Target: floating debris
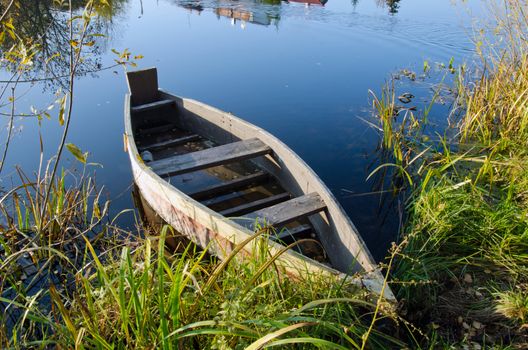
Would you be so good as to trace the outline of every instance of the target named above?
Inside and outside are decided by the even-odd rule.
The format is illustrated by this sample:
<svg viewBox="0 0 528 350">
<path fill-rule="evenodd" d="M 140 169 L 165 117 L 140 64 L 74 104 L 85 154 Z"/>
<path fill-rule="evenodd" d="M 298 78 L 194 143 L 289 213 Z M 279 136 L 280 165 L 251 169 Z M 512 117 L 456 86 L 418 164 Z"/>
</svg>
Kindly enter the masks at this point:
<svg viewBox="0 0 528 350">
<path fill-rule="evenodd" d="M 413 94 L 406 92 L 399 96 L 398 95 L 398 100 L 403 103 L 406 104 L 411 102 L 411 101 L 415 96 Z"/>
</svg>

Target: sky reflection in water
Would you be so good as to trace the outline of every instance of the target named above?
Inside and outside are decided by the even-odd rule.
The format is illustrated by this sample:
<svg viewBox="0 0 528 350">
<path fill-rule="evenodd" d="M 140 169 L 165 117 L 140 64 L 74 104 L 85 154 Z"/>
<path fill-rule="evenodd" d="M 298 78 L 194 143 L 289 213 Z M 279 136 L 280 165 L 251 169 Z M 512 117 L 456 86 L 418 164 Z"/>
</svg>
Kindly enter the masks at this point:
<svg viewBox="0 0 528 350">
<path fill-rule="evenodd" d="M 144 56 L 140 67 L 157 66 L 160 76 L 160 86 L 179 95 L 196 99 L 230 112 L 266 129 L 284 141 L 310 165 L 334 193 L 354 222 L 376 258 L 382 258 L 397 229 L 398 218 L 388 196 L 358 195 L 377 190 L 374 181 L 364 181 L 378 161 L 375 152 L 379 135 L 360 118 L 369 118 L 369 88 L 377 92 L 392 73 L 402 68 L 420 70 L 424 62 L 447 62 L 453 56 L 457 62 L 471 58 L 472 46 L 468 37 L 471 25 L 466 8 L 477 14 L 481 12 L 479 0 L 455 7 L 448 1 L 426 0 L 404 0 L 392 3 L 392 7 L 374 0 L 349 1 L 329 0 L 324 6 L 312 0 L 310 5 L 296 2 L 234 1 L 223 0 L 185 1 L 172 0 L 150 1 L 124 0 L 104 29 L 112 40 L 102 45 L 92 58 L 102 66 L 112 65 L 115 56 L 108 48 L 125 49 Z M 118 67 L 94 75 L 88 74 L 77 80 L 72 128 L 69 141 L 90 152 L 89 160 L 103 166 L 96 168 L 98 183 L 107 189 L 115 212 L 132 206 L 129 190 L 132 179 L 127 156 L 122 150 L 123 102 L 126 86 L 122 69 Z M 14 138 L 4 176 L 17 164 L 30 173 L 34 171 L 38 160 L 39 145 L 37 121 L 32 117 L 17 121 L 17 128 L 22 129 Z M 38 84 L 31 89 L 27 86 L 20 88 L 17 113 L 29 112 L 31 106 L 45 106 L 52 98 L 55 87 Z M 47 157 L 55 151 L 61 132 L 54 111 L 52 120 L 43 120 L 42 129 Z M 415 87 L 402 80 L 400 89 L 413 90 L 417 107 L 426 105 L 427 87 Z M 444 121 L 448 105 L 433 108 L 432 118 Z M 4 179 L 3 186 L 9 188 L 10 180 Z"/>
</svg>

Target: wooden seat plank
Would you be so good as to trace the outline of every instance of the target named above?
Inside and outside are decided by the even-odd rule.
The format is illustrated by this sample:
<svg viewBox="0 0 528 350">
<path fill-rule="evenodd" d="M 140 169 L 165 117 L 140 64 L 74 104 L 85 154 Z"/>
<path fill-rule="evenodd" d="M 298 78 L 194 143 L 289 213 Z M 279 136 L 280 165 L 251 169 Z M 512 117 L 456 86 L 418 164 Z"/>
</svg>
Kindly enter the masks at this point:
<svg viewBox="0 0 528 350">
<path fill-rule="evenodd" d="M 286 192 L 280 194 L 271 196 L 258 200 L 247 203 L 230 208 L 219 212 L 222 215 L 227 217 L 230 216 L 236 216 L 245 214 L 253 211 L 271 206 L 284 201 L 290 198 L 290 194 Z"/>
<path fill-rule="evenodd" d="M 148 135 L 165 133 L 176 129 L 178 127 L 177 126 L 171 123 L 166 123 L 168 124 L 164 124 L 156 126 L 145 128 L 139 128 L 137 132 L 141 135 Z"/>
<path fill-rule="evenodd" d="M 314 214 L 323 210 L 326 208 L 325 203 L 317 193 L 311 193 L 295 198 L 243 216 L 245 218 L 235 219 L 236 222 L 248 227 L 248 222 L 252 228 L 257 222 L 261 225 L 281 226 L 301 218 Z"/>
<path fill-rule="evenodd" d="M 201 190 L 187 194 L 196 200 L 204 200 L 208 199 L 229 193 L 239 190 L 244 189 L 250 186 L 259 184 L 264 182 L 270 178 L 269 174 L 263 171 L 260 171 L 253 174 L 241 177 L 225 182 L 207 187 Z"/>
<path fill-rule="evenodd" d="M 186 135 L 178 138 L 150 144 L 143 146 L 139 146 L 139 151 L 158 149 L 171 146 L 172 147 L 199 140 L 201 138 L 199 135 L 195 134 L 190 134 L 192 135 Z"/>
<path fill-rule="evenodd" d="M 153 102 L 131 107 L 131 111 L 135 113 L 143 112 L 167 106 L 171 106 L 175 104 L 175 100 L 173 100 L 167 99 Z"/>
<path fill-rule="evenodd" d="M 271 153 L 272 149 L 257 138 L 254 138 L 246 140 L 240 141 L 215 147 L 185 154 L 170 157 L 150 162 L 149 165 L 154 172 L 161 176 L 176 175 L 199 170 L 211 167 L 252 158 Z"/>
</svg>

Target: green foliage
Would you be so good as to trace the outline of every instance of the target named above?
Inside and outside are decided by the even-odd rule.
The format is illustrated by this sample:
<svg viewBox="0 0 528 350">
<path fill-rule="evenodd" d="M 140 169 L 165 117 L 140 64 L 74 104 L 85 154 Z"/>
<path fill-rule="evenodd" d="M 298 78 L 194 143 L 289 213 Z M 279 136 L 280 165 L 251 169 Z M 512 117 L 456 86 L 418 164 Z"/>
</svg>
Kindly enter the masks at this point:
<svg viewBox="0 0 528 350">
<path fill-rule="evenodd" d="M 0 346 L 18 348 L 32 346 L 81 347 L 109 349 L 114 347 L 151 348 L 208 348 L 217 349 L 260 348 L 269 346 L 312 347 L 344 349 L 363 347 L 382 348 L 404 345 L 391 336 L 372 327 L 379 324 L 389 327 L 395 318 L 390 307 L 380 300 L 376 303 L 353 283 L 327 276 L 305 275 L 303 279 L 289 279 L 269 257 L 267 235 L 258 234 L 251 238 L 259 240 L 251 259 L 242 259 L 235 250 L 226 263 L 218 263 L 191 244 L 179 253 L 165 252 L 165 237 L 173 233 L 166 226 L 162 229 L 160 238 L 139 239 L 139 232 L 132 235 L 118 231 L 104 219 L 108 206 L 101 212 L 100 196 L 89 179 L 77 181 L 78 186 L 67 188 L 64 173 L 53 187 L 45 217 L 35 218 L 39 213 L 35 189 L 31 190 L 31 183 L 10 195 L 15 204 L 18 220 L 7 218 L 11 223 L 0 240 L 0 274 L 10 277 L 0 282 L 0 302 L 5 310 L 0 323 Z M 37 223 L 41 223 L 43 230 L 36 234 Z"/>
<path fill-rule="evenodd" d="M 528 118 L 527 108 L 528 74 L 528 43 L 524 35 L 527 23 L 526 6 L 522 1 L 507 1 L 505 13 L 497 12 L 499 25 L 496 33 L 500 47 L 481 39 L 478 49 L 484 64 L 479 72 L 465 73 L 465 69 L 460 69 L 456 82 L 457 99 L 453 116 L 457 116 L 453 138 L 441 137 L 438 143 L 426 142 L 411 128 L 401 128 L 395 135 L 393 127 L 389 136 L 392 142 L 383 141 L 384 146 L 395 150 L 395 158 L 403 147 L 411 154 L 401 166 L 416 180 L 407 205 L 407 219 L 393 273 L 393 286 L 404 303 L 403 311 L 414 324 L 423 328 L 430 335 L 424 340 L 430 345 L 477 342 L 483 345 L 505 344 L 521 347 L 528 345 L 526 331 L 526 285 L 528 281 Z M 455 70 L 452 59 L 448 65 L 451 72 Z"/>
<path fill-rule="evenodd" d="M 88 155 L 88 152 L 82 152 L 79 147 L 74 144 L 71 143 L 67 143 L 66 146 L 67 148 L 74 157 L 79 161 L 84 164 L 86 164 L 87 159 Z"/>
<path fill-rule="evenodd" d="M 365 315 L 376 306 L 361 297 L 354 287 L 332 279 L 310 276 L 305 280 L 295 281 L 282 277 L 274 267 L 260 273 L 260 269 L 268 260 L 266 237 L 261 240 L 263 254 L 254 251 L 254 259 L 242 261 L 234 256 L 230 264 L 220 264 L 221 269 L 213 269 L 215 263 L 205 259 L 204 253 L 195 252 L 191 245 L 181 253 L 168 256 L 164 250 L 164 238 L 168 230 L 164 228 L 156 249 L 149 238 L 134 249 L 123 248 L 119 257 L 100 263 L 94 250 L 90 248 L 95 267 L 89 274 L 82 273 L 79 282 L 81 288 L 64 318 L 73 318 L 78 328 L 69 330 L 69 343 L 73 344 L 82 331 L 82 343 L 95 347 L 107 348 L 107 344 L 139 348 L 152 346 L 162 348 L 195 348 L 232 349 L 257 348 L 282 344 L 310 344 L 327 348 L 360 348 L 367 326 Z M 376 347 L 400 342 L 375 330 L 367 342 Z"/>
<path fill-rule="evenodd" d="M 86 261 L 81 253 L 84 249 L 78 238 L 85 236 L 97 242 L 97 247 L 102 250 L 106 245 L 106 240 L 102 236 L 97 239 L 96 230 L 103 236 L 106 228 L 100 224 L 106 215 L 108 203 L 100 205 L 100 194 L 95 190 L 92 179 L 78 179 L 76 187 L 67 188 L 64 172 L 53 184 L 50 199 L 42 211 L 42 182 L 29 180 L 24 174 L 20 173 L 23 184 L 9 192 L 0 199 L 0 209 L 4 216 L 1 221 L 7 224 L 0 228 L 0 305 L 3 311 L 0 315 L 0 348 L 10 348 L 45 347 L 57 344 L 57 338 L 52 335 L 63 328 L 72 327 L 71 320 L 66 318 L 57 320 L 50 306 L 50 297 L 58 301 L 59 294 L 61 298 L 56 307 L 67 310 L 67 298 L 71 297 L 73 277 Z"/>
</svg>

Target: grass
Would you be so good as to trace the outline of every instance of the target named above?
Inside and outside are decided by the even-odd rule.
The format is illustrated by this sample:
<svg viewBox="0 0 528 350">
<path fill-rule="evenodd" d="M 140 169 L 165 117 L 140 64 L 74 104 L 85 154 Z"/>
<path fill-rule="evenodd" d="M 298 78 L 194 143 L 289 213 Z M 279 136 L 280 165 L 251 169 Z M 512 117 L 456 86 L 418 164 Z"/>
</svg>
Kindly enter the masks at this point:
<svg viewBox="0 0 528 350">
<path fill-rule="evenodd" d="M 5 277 L 0 282 L 0 301 L 4 311 L 0 320 L 0 347 L 6 348 L 48 347 L 79 348 L 196 348 L 233 349 L 281 346 L 300 348 L 324 348 L 341 349 L 382 348 L 404 345 L 387 331 L 394 328 L 398 318 L 384 302 L 360 289 L 351 281 L 305 274 L 302 280 L 290 279 L 275 265 L 268 249 L 266 232 L 259 232 L 251 239 L 258 241 L 251 260 L 242 260 L 236 250 L 223 262 L 218 262 L 190 244 L 177 252 L 168 252 L 165 248 L 165 237 L 172 234 L 168 226 L 161 229 L 161 237 L 142 238 L 143 232 L 122 232 L 107 217 L 108 203 L 101 203 L 101 196 L 90 177 L 74 181 L 62 173 L 53 186 L 46 210 L 41 210 L 37 204 L 47 187 L 20 175 L 26 184 L 2 199 L 7 224 L 0 239 L 0 274 Z M 6 209 L 8 200 L 12 203 L 11 210 Z"/>
<path fill-rule="evenodd" d="M 394 99 L 387 98 L 387 89 L 375 103 L 378 108 L 379 122 L 384 133 L 382 146 L 393 153 L 394 164 L 414 182 L 408 182 L 407 219 L 402 234 L 403 238 L 393 272 L 393 287 L 403 303 L 402 313 L 429 336 L 423 339 L 424 346 L 454 345 L 505 346 L 528 347 L 526 303 L 528 272 L 528 42 L 525 37 L 528 21 L 526 4 L 516 0 L 504 2 L 505 9 L 495 11 L 498 25 L 495 31 L 497 42 L 477 40 L 477 49 L 482 64 L 470 73 L 459 70 L 456 80 L 456 101 L 452 114 L 453 129 L 446 133 L 455 137 L 444 136 L 425 144 L 417 129 L 387 116 L 394 108 Z M 420 122 L 427 120 L 425 115 Z"/>
<path fill-rule="evenodd" d="M 91 346 L 107 348 L 107 343 L 120 347 L 193 348 L 241 349 L 286 344 L 301 344 L 343 349 L 360 348 L 372 312 L 376 305 L 361 297 L 356 289 L 344 283 L 313 276 L 303 281 L 293 281 L 278 274 L 276 269 L 268 269 L 260 273 L 260 267 L 267 262 L 266 243 L 262 242 L 263 254 L 256 253 L 251 261 L 217 265 L 205 259 L 204 254 L 192 251 L 190 245 L 182 254 L 164 255 L 165 228 L 157 244 L 151 244 L 148 239 L 134 250 L 124 248 L 119 258 L 103 264 L 96 263 L 93 272 L 79 282 L 83 287 L 64 316 L 80 327 L 70 329 L 70 345 L 82 334 L 82 342 Z M 370 344 L 380 347 L 398 341 L 376 330 L 369 339 Z"/>
<path fill-rule="evenodd" d="M 497 9 L 496 43 L 479 39 L 475 43 L 481 62 L 474 70 L 455 69 L 451 61 L 448 72 L 455 73 L 455 104 L 450 117 L 453 128 L 433 138 L 423 134 L 436 94 L 422 112 L 396 107 L 396 92 L 392 83 L 383 88 L 380 98 L 372 93 L 373 107 L 378 116 L 382 148 L 391 161 L 375 169 L 373 173 L 391 168 L 407 194 L 405 223 L 399 244 L 393 247 L 387 269 L 391 274 L 391 286 L 400 299 L 398 314 L 376 297 L 356 288 L 351 282 L 306 274 L 302 280 L 291 280 L 276 266 L 267 249 L 267 232 L 258 232 L 252 239 L 258 241 L 250 261 L 235 253 L 222 263 L 190 245 L 177 252 L 166 252 L 164 240 L 173 233 L 166 227 L 145 238 L 143 227 L 133 232 L 122 232 L 108 217 L 108 202 L 103 201 L 90 176 L 73 179 L 64 172 L 53 182 L 47 172 L 33 180 L 20 171 L 21 185 L 0 198 L 2 217 L 0 243 L 0 348 L 164 348 L 259 349 L 269 347 L 350 349 L 419 347 L 424 348 L 526 348 L 528 344 L 528 77 L 527 7 L 521 0 L 507 0 L 504 9 Z M 43 198 L 50 188 L 49 201 Z"/>
<path fill-rule="evenodd" d="M 24 184 L 2 196 L 0 206 L 3 214 L 0 241 L 0 295 L 3 312 L 0 316 L 0 347 L 7 347 L 28 343 L 47 343 L 46 335 L 52 327 L 53 323 L 49 313 L 51 305 L 48 290 L 52 284 L 67 294 L 72 294 L 73 276 L 76 270 L 84 263 L 82 251 L 83 246 L 79 244 L 79 237 L 83 236 L 94 242 L 101 248 L 106 244 L 102 236 L 107 206 L 100 204 L 100 192 L 95 191 L 93 181 L 89 178 L 83 178 L 73 187 L 67 189 L 66 183 L 67 179 L 64 173 L 52 186 L 51 199 L 44 208 L 45 216 L 40 216 L 43 194 L 46 187 L 40 180 L 31 181 L 21 172 L 19 173 Z M 41 226 L 41 231 L 36 230 Z"/>
</svg>

